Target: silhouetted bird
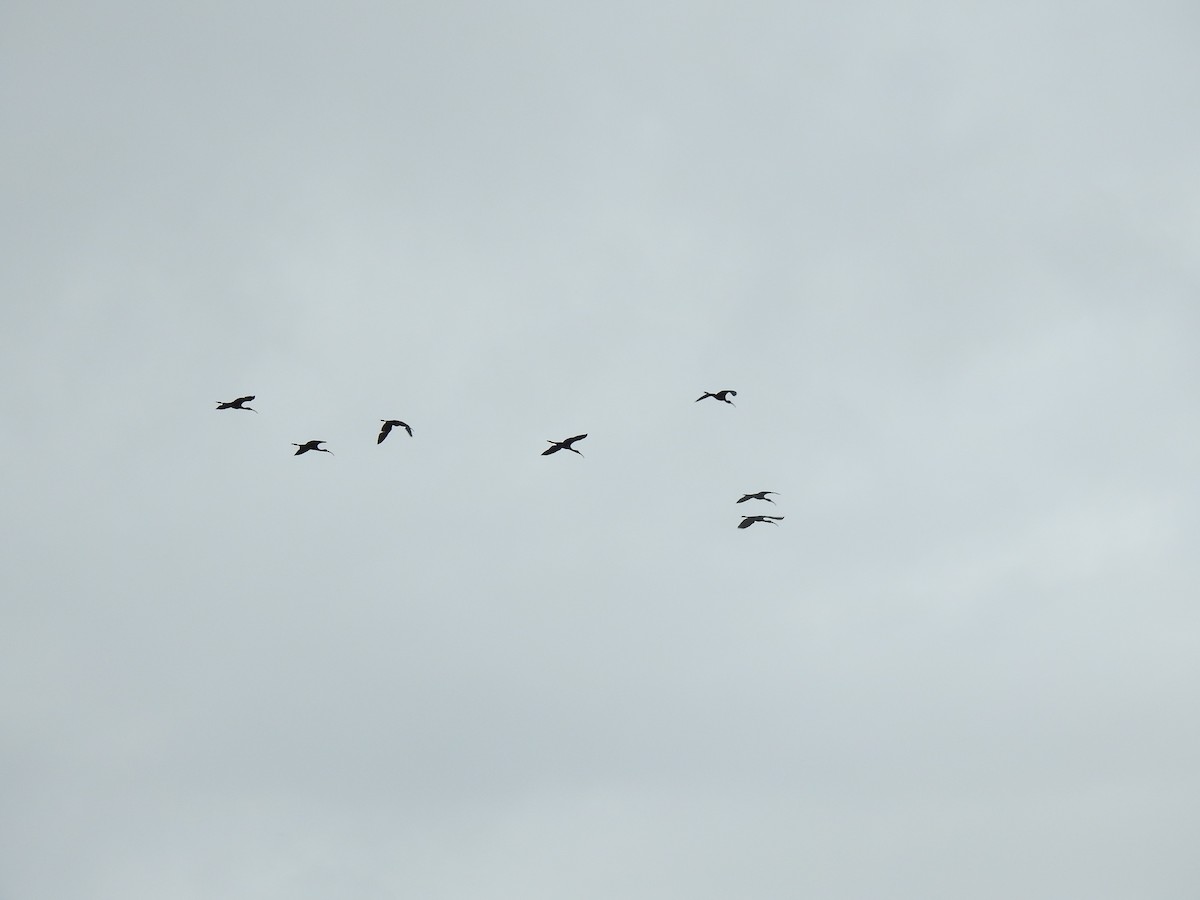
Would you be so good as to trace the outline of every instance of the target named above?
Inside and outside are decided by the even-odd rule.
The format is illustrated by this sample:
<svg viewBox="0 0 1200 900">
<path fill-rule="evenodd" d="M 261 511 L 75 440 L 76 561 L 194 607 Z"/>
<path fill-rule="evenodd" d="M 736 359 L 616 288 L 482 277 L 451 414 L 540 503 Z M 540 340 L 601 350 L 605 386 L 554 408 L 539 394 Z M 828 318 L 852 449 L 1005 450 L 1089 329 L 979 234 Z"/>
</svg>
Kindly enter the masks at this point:
<svg viewBox="0 0 1200 900">
<path fill-rule="evenodd" d="M 332 456 L 332 451 L 321 447 L 319 445 L 327 442 L 319 440 L 311 440 L 303 444 L 292 443 L 299 448 L 294 455 L 301 455 L 311 450 L 314 451 L 330 453 Z"/>
<path fill-rule="evenodd" d="M 544 451 L 541 455 L 549 455 L 564 449 L 569 450 L 583 456 L 583 454 L 573 448 L 572 444 L 587 437 L 587 433 L 582 435 L 573 436 L 558 442 L 550 440 L 547 441 L 553 445 Z"/>
<path fill-rule="evenodd" d="M 728 399 L 728 396 L 736 396 L 737 392 L 734 390 L 728 389 L 716 392 L 705 392 L 695 402 L 708 398 L 713 398 L 734 405 L 732 401 Z"/>
<path fill-rule="evenodd" d="M 735 502 L 740 503 L 753 499 L 764 500 L 774 503 L 775 502 L 765 495 L 770 494 L 778 494 L 778 492 L 770 491 L 761 491 L 754 493 L 749 493 L 744 495 L 738 500 Z"/>
<path fill-rule="evenodd" d="M 782 520 L 784 516 L 775 516 L 757 515 L 755 516 L 742 516 L 743 521 L 737 526 L 740 529 L 747 528 L 756 522 L 762 522 L 777 525 L 777 520 Z"/>
<path fill-rule="evenodd" d="M 257 411 L 250 407 L 243 405 L 255 399 L 255 395 L 250 395 L 238 398 L 236 400 L 227 402 L 217 401 L 217 410 L 234 409 L 253 411 L 257 413 Z"/>
<path fill-rule="evenodd" d="M 398 420 L 379 420 L 384 424 L 377 439 L 377 444 L 383 443 L 393 427 L 403 427 L 408 433 L 411 438 L 412 430 L 410 426 L 403 422 Z"/>
</svg>

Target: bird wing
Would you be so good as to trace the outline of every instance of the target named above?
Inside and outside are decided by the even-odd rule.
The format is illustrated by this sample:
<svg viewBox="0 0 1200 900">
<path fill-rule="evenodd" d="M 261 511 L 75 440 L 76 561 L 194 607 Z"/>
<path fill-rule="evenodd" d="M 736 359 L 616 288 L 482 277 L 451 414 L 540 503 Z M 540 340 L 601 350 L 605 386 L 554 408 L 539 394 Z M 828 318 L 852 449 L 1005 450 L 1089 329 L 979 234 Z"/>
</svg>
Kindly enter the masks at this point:
<svg viewBox="0 0 1200 900">
<path fill-rule="evenodd" d="M 403 422 L 397 422 L 400 426 L 404 427 L 410 437 L 412 436 L 412 431 L 411 427 L 407 424 Z"/>
<path fill-rule="evenodd" d="M 693 402 L 698 402 L 706 398 L 714 396 L 714 395 L 706 391 L 703 395 Z"/>
<path fill-rule="evenodd" d="M 562 445 L 554 444 L 549 448 L 542 452 L 541 455 L 550 455 L 562 449 Z"/>
<path fill-rule="evenodd" d="M 740 530 L 748 527 L 756 520 L 752 517 L 743 517 L 743 520 L 737 526 Z"/>
<path fill-rule="evenodd" d="M 561 443 L 568 447 L 575 442 L 583 439 L 587 437 L 587 434 L 580 434 L 566 439 Z"/>
<path fill-rule="evenodd" d="M 255 395 L 251 395 L 247 396 L 241 397 L 235 402 L 240 403 L 244 403 L 252 401 L 255 399 Z"/>
<path fill-rule="evenodd" d="M 382 443 L 384 439 L 388 436 L 392 427 L 391 422 L 384 422 L 377 440 L 377 444 Z"/>
<path fill-rule="evenodd" d="M 753 499 L 753 495 L 746 494 L 736 501 L 736 503 L 742 503 L 750 499 Z"/>
</svg>

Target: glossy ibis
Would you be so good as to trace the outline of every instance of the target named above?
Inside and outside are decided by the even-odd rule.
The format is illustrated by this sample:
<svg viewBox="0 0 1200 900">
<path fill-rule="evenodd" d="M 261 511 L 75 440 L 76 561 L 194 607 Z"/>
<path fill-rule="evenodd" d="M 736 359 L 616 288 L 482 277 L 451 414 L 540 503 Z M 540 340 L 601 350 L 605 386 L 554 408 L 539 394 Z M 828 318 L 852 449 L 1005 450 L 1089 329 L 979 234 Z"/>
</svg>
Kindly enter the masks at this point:
<svg viewBox="0 0 1200 900">
<path fill-rule="evenodd" d="M 541 453 L 541 455 L 549 455 L 557 452 L 560 450 L 569 450 L 583 456 L 578 450 L 575 450 L 572 444 L 587 437 L 587 434 L 581 434 L 559 441 L 547 440 L 552 446 Z"/>
<path fill-rule="evenodd" d="M 731 404 L 729 405 L 735 405 L 728 397 L 737 395 L 737 391 L 728 389 L 715 392 L 706 392 L 694 402 L 698 402 L 709 397 Z"/>
<path fill-rule="evenodd" d="M 399 420 L 380 420 L 383 424 L 377 439 L 377 444 L 382 443 L 387 437 L 393 427 L 401 427 L 405 429 L 411 438 L 412 430 L 410 426 Z"/>
<path fill-rule="evenodd" d="M 754 515 L 756 516 L 742 516 L 743 521 L 737 527 L 740 529 L 744 529 L 757 522 L 762 522 L 777 525 L 777 521 L 783 519 L 783 516 Z"/>
<path fill-rule="evenodd" d="M 765 500 L 768 502 L 776 503 L 765 495 L 772 494 L 778 494 L 778 492 L 770 491 L 761 491 L 754 493 L 750 493 L 743 495 L 740 499 L 736 501 L 739 504 L 752 499 Z"/>
<path fill-rule="evenodd" d="M 292 443 L 299 448 L 294 455 L 301 455 L 311 450 L 314 451 L 329 453 L 333 455 L 331 450 L 318 446 L 327 441 L 315 440 L 311 440 L 303 444 Z"/>
<path fill-rule="evenodd" d="M 255 399 L 255 395 L 250 395 L 237 398 L 233 401 L 217 401 L 217 410 L 233 409 L 253 411 L 257 413 L 257 411 L 250 407 L 243 405 Z"/>
</svg>

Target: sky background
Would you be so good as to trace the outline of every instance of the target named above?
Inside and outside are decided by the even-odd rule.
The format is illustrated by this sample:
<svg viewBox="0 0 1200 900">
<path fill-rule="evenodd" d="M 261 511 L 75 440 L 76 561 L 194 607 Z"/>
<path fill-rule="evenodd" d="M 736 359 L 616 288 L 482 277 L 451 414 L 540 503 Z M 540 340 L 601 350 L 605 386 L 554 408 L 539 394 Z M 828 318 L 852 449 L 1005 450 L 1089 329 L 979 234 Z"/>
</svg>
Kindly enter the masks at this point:
<svg viewBox="0 0 1200 900">
<path fill-rule="evenodd" d="M 1193 900 L 1200 880 L 1200 565 L 1197 561 L 1200 337 L 1200 9 L 1188 2 L 743 2 L 210 4 L 13 2 L 0 8 L 0 297 L 4 539 L 0 556 L 0 897 L 27 900 L 426 898 L 433 900 L 724 900 L 728 898 Z M 548 440 L 584 432 L 583 454 L 539 455 Z M 746 511 L 786 515 L 779 527 L 735 528 Z M 261 413 L 214 412 L 214 402 L 246 394 Z M 379 419 L 396 417 L 414 428 L 375 445 Z M 293 457 L 291 444 L 316 438 L 336 453 Z M 736 408 L 696 396 L 736 388 Z M 763 488 L 779 505 L 733 502 Z"/>
</svg>

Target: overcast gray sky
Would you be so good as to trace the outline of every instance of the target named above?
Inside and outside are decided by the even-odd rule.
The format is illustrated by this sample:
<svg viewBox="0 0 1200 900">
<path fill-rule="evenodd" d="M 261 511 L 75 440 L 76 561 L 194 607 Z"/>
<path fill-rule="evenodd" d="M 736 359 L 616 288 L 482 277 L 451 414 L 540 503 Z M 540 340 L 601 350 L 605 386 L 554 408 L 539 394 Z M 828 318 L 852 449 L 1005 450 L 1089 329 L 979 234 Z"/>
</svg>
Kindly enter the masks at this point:
<svg viewBox="0 0 1200 900">
<path fill-rule="evenodd" d="M 545 3 L 91 3 L 13 1 L 0 12 L 2 444 L 7 539 L 0 550 L 0 897 L 27 900 L 398 898 L 564 900 L 1195 898 L 1200 878 L 1200 613 L 1197 606 L 1200 282 L 1200 10 L 1191 2 Z M 584 432 L 583 454 L 539 455 L 548 440 Z M 395 416 L 415 429 L 375 445 L 378 420 Z M 787 516 L 779 526 L 734 527 L 750 509 Z M 214 412 L 214 402 L 246 394 L 261 413 Z M 318 438 L 336 453 L 293 457 L 291 443 Z M 736 388 L 737 408 L 696 396 Z M 734 500 L 769 488 L 779 506 Z"/>
</svg>

